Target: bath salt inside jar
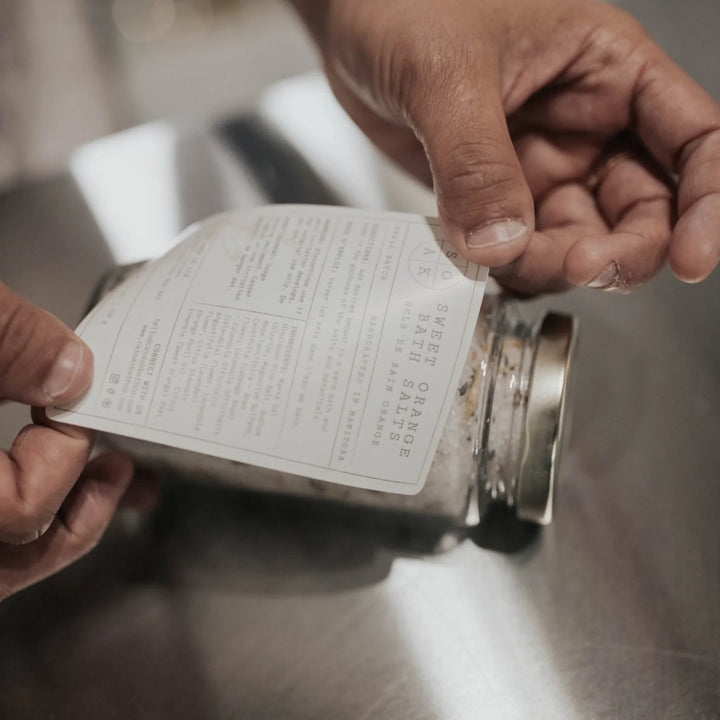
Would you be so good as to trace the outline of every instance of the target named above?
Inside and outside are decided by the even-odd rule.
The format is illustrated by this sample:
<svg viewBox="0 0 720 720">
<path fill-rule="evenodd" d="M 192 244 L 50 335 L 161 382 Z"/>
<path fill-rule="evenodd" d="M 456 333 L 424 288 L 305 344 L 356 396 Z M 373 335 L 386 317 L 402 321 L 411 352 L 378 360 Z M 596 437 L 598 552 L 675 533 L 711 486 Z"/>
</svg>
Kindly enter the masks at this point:
<svg viewBox="0 0 720 720">
<path fill-rule="evenodd" d="M 577 327 L 571 316 L 549 312 L 532 324 L 521 319 L 517 302 L 496 294 L 486 294 L 459 387 L 424 489 L 426 506 L 437 506 L 442 515 L 454 513 L 458 521 L 469 526 L 479 521 L 491 503 L 502 503 L 513 508 L 519 518 L 547 525 L 552 518 L 554 492 L 559 466 L 565 419 L 566 392 Z M 452 493 L 456 494 L 452 509 L 447 503 Z"/>
</svg>

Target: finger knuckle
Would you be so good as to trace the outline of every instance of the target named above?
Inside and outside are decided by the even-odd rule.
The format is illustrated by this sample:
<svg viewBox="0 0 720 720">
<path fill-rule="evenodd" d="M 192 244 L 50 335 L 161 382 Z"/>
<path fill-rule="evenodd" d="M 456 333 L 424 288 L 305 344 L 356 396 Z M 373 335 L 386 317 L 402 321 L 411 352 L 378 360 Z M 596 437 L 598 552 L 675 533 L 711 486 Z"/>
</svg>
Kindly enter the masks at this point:
<svg viewBox="0 0 720 720">
<path fill-rule="evenodd" d="M 396 115 L 410 120 L 423 112 L 424 108 L 436 97 L 441 89 L 446 86 L 453 73 L 456 79 L 460 73 L 462 64 L 453 59 L 460 51 L 438 48 L 436 40 L 422 28 L 413 32 L 386 34 L 378 41 L 377 61 L 373 65 L 375 71 L 373 86 Z"/>
<path fill-rule="evenodd" d="M 398 43 L 398 41 L 384 38 L 380 45 L 377 62 L 374 66 L 375 70 L 372 86 L 384 104 L 390 108 L 395 115 L 401 116 L 416 94 L 422 73 L 415 60 L 413 52 L 405 47 L 408 41 Z"/>
<path fill-rule="evenodd" d="M 516 164 L 496 159 L 488 161 L 486 156 L 499 154 L 497 146 L 492 142 L 485 140 L 464 143 L 457 146 L 449 155 L 450 159 L 437 189 L 438 200 L 443 206 L 471 203 L 475 208 L 479 207 L 500 209 L 509 205 L 509 197 L 522 188 L 518 175 L 518 168 Z"/>
<path fill-rule="evenodd" d="M 70 534 L 75 548 L 79 555 L 89 552 L 97 546 L 103 536 L 112 516 L 112 512 L 105 500 L 102 493 L 98 488 L 91 486 L 84 489 L 82 495 L 82 512 L 75 512 L 66 521 L 66 527 Z"/>
<path fill-rule="evenodd" d="M 683 178 L 680 188 L 681 198 L 681 207 L 687 207 L 688 200 L 693 201 L 708 192 L 717 192 L 717 169 L 720 165 L 720 111 L 718 111 L 715 122 L 690 138 L 682 145 L 677 154 L 674 164 Z"/>
<path fill-rule="evenodd" d="M 400 13 L 401 9 L 391 4 L 381 8 L 363 3 L 349 3 L 336 5 L 329 14 L 328 23 L 332 29 L 328 34 L 330 44 L 327 50 L 327 59 L 332 67 L 363 99 L 368 100 L 378 106 L 400 112 L 402 101 L 416 84 L 417 72 L 416 62 L 418 55 L 415 51 L 416 26 L 410 26 L 406 32 L 398 32 L 398 27 L 404 22 Z M 379 13 L 383 18 L 379 22 Z"/>
<path fill-rule="evenodd" d="M 422 35 L 416 38 L 416 54 L 423 78 L 426 78 L 429 86 L 432 90 L 441 92 L 448 87 L 448 83 L 452 83 L 454 87 L 471 86 L 477 82 L 473 68 L 477 68 L 481 60 L 476 57 L 470 45 L 451 32 L 447 31 L 440 35 L 434 34 Z"/>
<path fill-rule="evenodd" d="M 50 525 L 55 514 L 46 508 L 34 507 L 22 501 L 17 501 L 3 513 L 0 523 L 3 541 L 9 544 L 22 545 L 35 541 L 43 535 Z"/>
<path fill-rule="evenodd" d="M 84 541 L 82 544 L 82 554 L 87 554 L 91 552 L 96 549 L 100 542 L 102 538 L 104 533 L 96 530 L 89 534 L 84 537 Z"/>
<path fill-rule="evenodd" d="M 627 38 L 644 39 L 649 39 L 649 35 L 645 27 L 636 17 L 626 10 L 620 7 L 614 6 L 605 8 L 609 14 L 610 20 L 608 27 L 613 29 L 616 36 L 623 36 Z"/>
<path fill-rule="evenodd" d="M 79 527 L 75 526 L 71 528 L 66 528 L 68 532 L 66 539 L 66 544 L 68 555 L 76 560 L 88 554 L 98 546 L 103 533 L 96 531 L 90 531 L 90 529 L 83 526 Z"/>
<path fill-rule="evenodd" d="M 79 558 L 91 552 L 99 545 L 104 533 L 104 528 L 93 527 L 83 524 L 77 524 L 72 527 L 70 541 L 72 545 L 74 557 Z"/>
<path fill-rule="evenodd" d="M 460 105 L 478 93 L 478 68 L 482 67 L 489 73 L 489 59 L 479 56 L 469 45 L 447 31 L 438 36 L 419 34 L 411 42 L 413 47 L 402 55 L 407 59 L 400 89 L 405 99 L 410 122 L 417 118 L 429 115 L 446 123 L 452 120 L 452 106 Z"/>
<path fill-rule="evenodd" d="M 616 74 L 619 68 L 627 68 L 633 71 L 624 73 L 624 77 L 629 80 L 637 73 L 638 69 L 650 62 L 657 56 L 657 48 L 641 23 L 627 12 L 619 8 L 606 8 L 601 17 L 588 25 L 587 42 L 587 56 L 593 63 L 591 70 L 596 73 L 610 72 Z"/>
<path fill-rule="evenodd" d="M 338 62 L 340 74 L 366 98 L 370 99 L 374 105 L 388 111 L 397 119 L 412 120 L 417 111 L 452 82 L 456 84 L 467 75 L 472 63 L 470 57 L 470 43 L 462 41 L 463 34 L 449 21 L 432 24 L 424 22 L 408 22 L 407 14 L 412 11 L 410 3 L 385 4 L 375 13 L 368 11 L 360 2 L 339 15 L 337 41 L 332 55 Z"/>
</svg>

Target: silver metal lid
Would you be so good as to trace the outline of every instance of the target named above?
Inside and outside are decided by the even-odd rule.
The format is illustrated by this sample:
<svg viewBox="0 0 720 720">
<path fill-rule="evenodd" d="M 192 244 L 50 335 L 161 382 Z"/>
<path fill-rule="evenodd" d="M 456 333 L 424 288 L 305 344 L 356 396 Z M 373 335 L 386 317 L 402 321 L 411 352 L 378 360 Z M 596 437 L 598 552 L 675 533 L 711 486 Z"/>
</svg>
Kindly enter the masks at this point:
<svg viewBox="0 0 720 720">
<path fill-rule="evenodd" d="M 524 445 L 516 493 L 516 511 L 519 518 L 541 524 L 548 524 L 552 521 L 555 488 L 560 459 L 565 417 L 568 380 L 577 333 L 577 325 L 574 317 L 555 313 L 547 313 L 541 324 L 533 364 L 528 395 Z"/>
</svg>

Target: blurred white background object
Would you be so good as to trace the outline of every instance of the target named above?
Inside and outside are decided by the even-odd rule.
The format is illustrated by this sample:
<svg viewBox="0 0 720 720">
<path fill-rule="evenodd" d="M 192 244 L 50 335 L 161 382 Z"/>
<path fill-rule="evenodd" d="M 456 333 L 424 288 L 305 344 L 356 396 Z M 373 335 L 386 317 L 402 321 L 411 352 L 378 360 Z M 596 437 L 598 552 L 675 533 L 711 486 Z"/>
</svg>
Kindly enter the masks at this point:
<svg viewBox="0 0 720 720">
<path fill-rule="evenodd" d="M 70 150 L 86 140 L 105 134 L 113 129 L 113 94 L 108 83 L 108 67 L 92 30 L 83 0 L 0 0 L 0 162 L 0 185 L 47 174 L 62 167 Z"/>
<path fill-rule="evenodd" d="M 199 124 L 249 108 L 264 88 L 277 80 L 318 67 L 317 56 L 288 5 L 278 0 L 27 0 L 0 0 L 0 187 L 57 173 L 64 167 L 71 151 L 80 145 L 114 131 L 157 119 L 179 118 Z"/>
<path fill-rule="evenodd" d="M 315 50 L 288 3 L 274 0 L 106 0 L 111 6 L 111 23 L 127 108 L 131 116 L 131 124 L 161 118 L 192 118 L 200 121 L 236 113 L 248 108 L 262 90 L 275 81 L 319 67 Z"/>
</svg>

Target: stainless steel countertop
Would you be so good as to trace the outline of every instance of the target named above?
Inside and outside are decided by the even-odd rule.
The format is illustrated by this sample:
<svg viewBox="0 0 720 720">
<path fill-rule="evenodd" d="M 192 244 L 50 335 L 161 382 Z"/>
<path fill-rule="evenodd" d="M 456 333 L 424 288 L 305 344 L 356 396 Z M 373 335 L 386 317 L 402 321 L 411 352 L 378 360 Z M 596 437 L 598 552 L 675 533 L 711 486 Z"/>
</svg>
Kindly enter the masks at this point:
<svg viewBox="0 0 720 720">
<path fill-rule="evenodd" d="M 514 719 L 519 718 L 720 719 L 720 306 L 720 272 L 699 286 L 684 286 L 667 273 L 629 298 L 582 290 L 533 303 L 574 312 L 582 322 L 576 365 L 574 422 L 560 480 L 555 522 L 539 532 L 495 516 L 454 546 L 423 528 L 400 525 L 388 517 L 192 484 L 170 484 L 157 512 L 145 519 L 122 515 L 96 551 L 72 568 L 0 605 L 0 717 L 9 719 L 262 718 Z M 429 199 L 390 176 L 332 111 L 314 82 L 281 87 L 258 111 L 218 130 L 185 129 L 174 123 L 143 128 L 82 149 L 65 175 L 0 197 L 0 279 L 72 323 L 77 322 L 95 281 L 112 264 L 161 251 L 178 228 L 219 209 L 271 199 L 418 206 Z M 666 22 L 676 22 L 675 36 L 648 25 L 720 97 L 720 75 L 693 67 L 705 40 L 717 57 L 718 8 L 698 0 L 664 10 Z M 325 130 L 316 115 L 307 118 L 306 139 L 290 137 L 297 155 L 284 143 L 279 111 L 292 93 L 321 108 Z M 0 435 L 6 444 L 24 420 L 25 410 L 7 406 L 0 411 Z M 324 134 L 327 157 L 314 156 L 313 132 Z M 634 3 L 639 15 L 651 4 Z"/>
</svg>

